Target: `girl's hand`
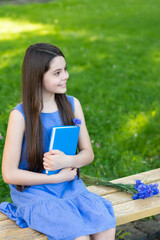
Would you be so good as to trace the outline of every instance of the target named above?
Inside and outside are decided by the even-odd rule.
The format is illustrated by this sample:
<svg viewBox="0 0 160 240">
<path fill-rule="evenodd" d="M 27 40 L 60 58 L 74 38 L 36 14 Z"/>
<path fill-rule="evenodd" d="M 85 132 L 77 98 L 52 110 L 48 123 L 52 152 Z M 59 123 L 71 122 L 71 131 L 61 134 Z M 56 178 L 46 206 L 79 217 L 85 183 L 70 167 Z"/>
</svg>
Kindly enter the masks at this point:
<svg viewBox="0 0 160 240">
<path fill-rule="evenodd" d="M 58 182 L 62 182 L 69 181 L 73 180 L 77 174 L 77 168 L 65 168 L 61 170 L 57 175 L 59 180 Z"/>
<path fill-rule="evenodd" d="M 48 152 L 44 153 L 43 162 L 44 169 L 49 171 L 61 169 L 67 167 L 66 162 L 67 164 L 66 156 L 62 151 L 56 150 L 51 150 Z"/>
</svg>

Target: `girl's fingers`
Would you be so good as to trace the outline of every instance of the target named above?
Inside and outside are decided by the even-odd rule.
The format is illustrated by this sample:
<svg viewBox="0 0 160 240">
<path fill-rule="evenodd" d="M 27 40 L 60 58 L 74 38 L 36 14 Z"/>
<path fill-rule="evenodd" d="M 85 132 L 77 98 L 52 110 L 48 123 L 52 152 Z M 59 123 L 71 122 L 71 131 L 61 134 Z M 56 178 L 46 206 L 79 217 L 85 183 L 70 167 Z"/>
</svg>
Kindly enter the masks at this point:
<svg viewBox="0 0 160 240">
<path fill-rule="evenodd" d="M 59 150 L 50 150 L 49 153 L 54 154 L 58 154 L 63 153 Z"/>
<path fill-rule="evenodd" d="M 43 163 L 44 168 L 45 167 L 49 167 L 49 165 L 45 163 Z"/>
<path fill-rule="evenodd" d="M 44 162 L 49 163 L 51 162 L 51 160 L 45 157 L 43 159 Z"/>
<path fill-rule="evenodd" d="M 51 167 L 52 165 L 50 161 L 43 161 L 43 165 L 47 167 Z"/>
<path fill-rule="evenodd" d="M 46 152 L 42 155 L 45 156 L 46 156 L 50 154 L 49 152 Z"/>
<path fill-rule="evenodd" d="M 48 165 L 43 165 L 44 169 L 49 171 L 52 170 Z"/>
</svg>

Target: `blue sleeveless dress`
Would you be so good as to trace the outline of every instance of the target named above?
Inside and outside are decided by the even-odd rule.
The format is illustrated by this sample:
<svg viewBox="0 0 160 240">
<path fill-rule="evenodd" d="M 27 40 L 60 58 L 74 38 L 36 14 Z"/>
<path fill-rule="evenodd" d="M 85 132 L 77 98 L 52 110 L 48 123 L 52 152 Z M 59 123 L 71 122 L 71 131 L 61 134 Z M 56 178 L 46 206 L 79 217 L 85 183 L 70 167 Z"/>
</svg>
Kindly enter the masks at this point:
<svg viewBox="0 0 160 240">
<path fill-rule="evenodd" d="M 7 215 L 11 219 L 15 221 L 17 225 L 23 228 L 29 227 L 45 234 L 49 240 L 73 240 L 78 237 L 86 235 L 90 235 L 96 233 L 115 227 L 116 223 L 113 208 L 111 202 L 93 193 L 88 191 L 82 180 L 75 178 L 74 180 L 55 184 L 51 184 L 33 185 L 28 189 L 21 192 L 16 189 L 15 185 L 9 185 L 10 189 L 10 192 L 13 203 L 4 202 L 0 204 L 0 211 Z M 52 127 L 62 125 L 61 119 L 58 111 L 51 113 L 41 113 L 41 119 L 43 126 L 43 142 L 46 153 L 48 150 L 48 146 Z M 25 142 L 25 133 L 24 135 L 21 156 L 19 167 L 21 169 L 27 170 L 27 164 L 24 156 Z M 20 111 L 25 118 L 23 110 L 23 104 L 21 103 L 14 108 Z M 74 99 L 71 95 L 67 97 L 74 111 Z"/>
</svg>

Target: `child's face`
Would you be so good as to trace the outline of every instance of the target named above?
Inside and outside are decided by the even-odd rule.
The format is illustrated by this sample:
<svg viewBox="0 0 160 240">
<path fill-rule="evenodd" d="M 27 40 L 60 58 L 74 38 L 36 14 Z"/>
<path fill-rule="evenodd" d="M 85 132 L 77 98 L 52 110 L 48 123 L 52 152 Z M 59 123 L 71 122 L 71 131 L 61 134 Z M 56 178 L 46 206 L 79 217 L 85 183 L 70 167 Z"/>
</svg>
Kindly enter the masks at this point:
<svg viewBox="0 0 160 240">
<path fill-rule="evenodd" d="M 43 79 L 43 91 L 53 94 L 54 93 L 62 94 L 66 92 L 67 88 L 66 89 L 67 80 L 69 77 L 69 75 L 66 69 L 66 63 L 64 57 L 60 56 L 58 56 L 52 59 L 50 63 L 50 67 L 48 71 L 44 74 Z"/>
</svg>

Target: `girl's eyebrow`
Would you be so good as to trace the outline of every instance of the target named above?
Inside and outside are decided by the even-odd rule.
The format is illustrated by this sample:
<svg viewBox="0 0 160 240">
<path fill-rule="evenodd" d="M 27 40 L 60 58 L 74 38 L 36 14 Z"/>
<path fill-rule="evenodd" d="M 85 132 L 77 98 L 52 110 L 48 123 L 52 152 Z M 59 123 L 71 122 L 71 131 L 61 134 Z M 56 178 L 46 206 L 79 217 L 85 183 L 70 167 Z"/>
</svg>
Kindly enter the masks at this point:
<svg viewBox="0 0 160 240">
<path fill-rule="evenodd" d="M 63 69 L 57 69 L 52 72 L 54 72 L 62 70 Z M 63 68 L 66 68 L 66 64 L 65 67 Z"/>
</svg>

